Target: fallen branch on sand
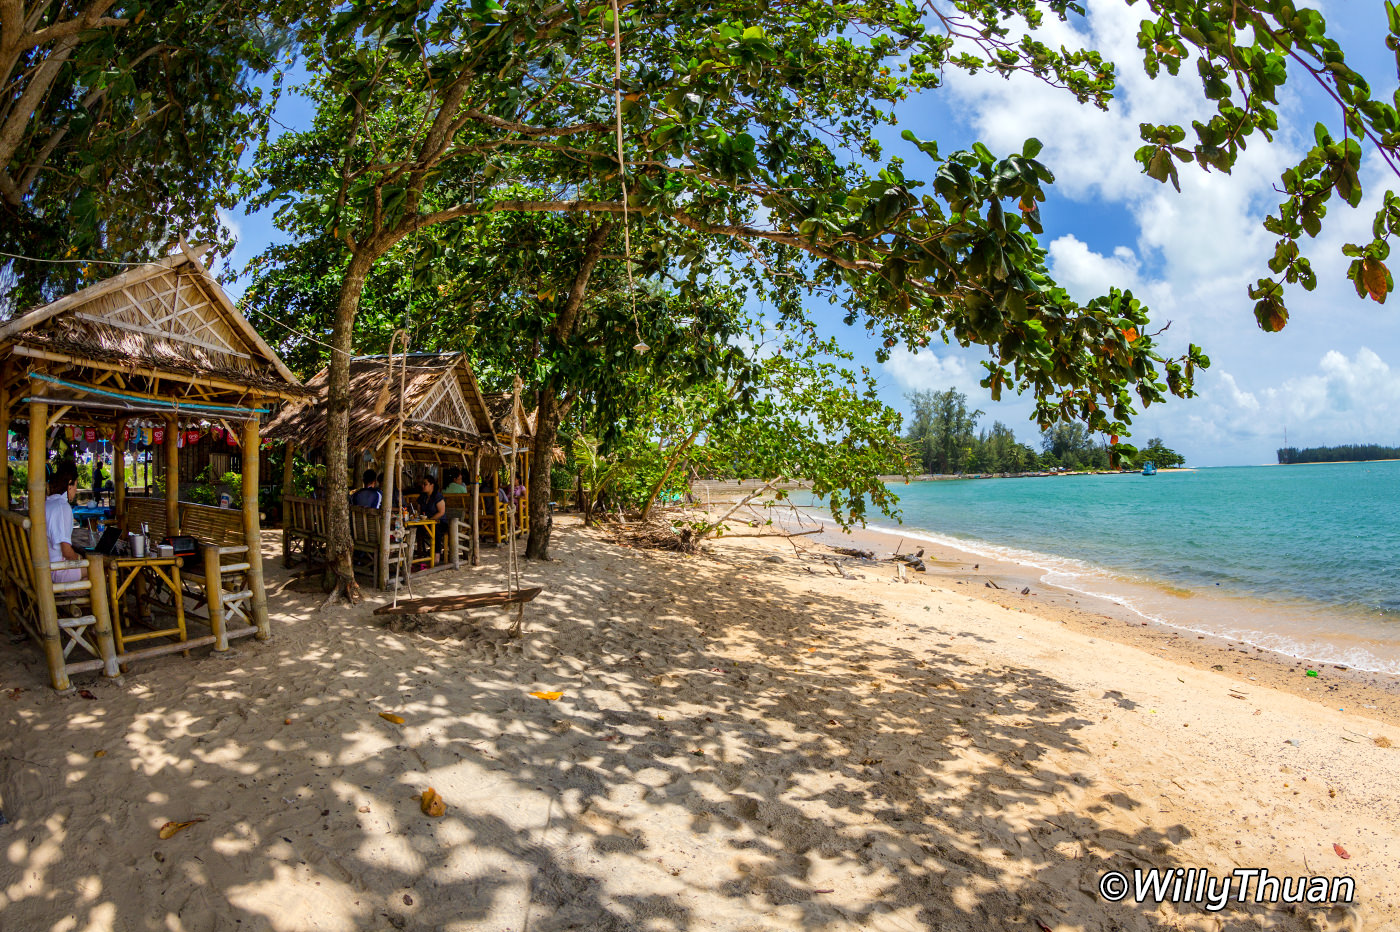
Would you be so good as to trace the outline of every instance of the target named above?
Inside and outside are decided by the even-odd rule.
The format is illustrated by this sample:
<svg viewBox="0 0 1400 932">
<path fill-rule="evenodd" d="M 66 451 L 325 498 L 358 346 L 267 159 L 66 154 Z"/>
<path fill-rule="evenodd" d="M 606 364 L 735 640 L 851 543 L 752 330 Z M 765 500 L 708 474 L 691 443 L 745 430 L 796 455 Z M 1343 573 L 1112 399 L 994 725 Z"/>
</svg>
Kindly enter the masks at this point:
<svg viewBox="0 0 1400 932">
<path fill-rule="evenodd" d="M 860 550 L 856 548 L 838 547 L 832 548 L 834 552 L 845 556 L 868 560 L 874 560 L 874 555 L 873 551 Z"/>
</svg>

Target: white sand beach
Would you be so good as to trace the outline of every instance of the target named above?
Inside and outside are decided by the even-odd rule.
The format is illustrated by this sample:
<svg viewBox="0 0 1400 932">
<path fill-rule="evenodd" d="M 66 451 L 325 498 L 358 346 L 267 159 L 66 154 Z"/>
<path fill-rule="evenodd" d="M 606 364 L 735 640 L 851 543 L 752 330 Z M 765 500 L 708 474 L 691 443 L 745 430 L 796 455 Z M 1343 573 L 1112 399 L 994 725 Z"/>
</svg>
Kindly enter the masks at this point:
<svg viewBox="0 0 1400 932">
<path fill-rule="evenodd" d="M 698 557 L 623 548 L 567 517 L 557 522 L 553 562 L 524 569 L 544 593 L 527 607 L 525 637 L 509 640 L 501 611 L 383 623 L 377 592 L 361 606 L 316 612 L 322 593 L 280 569 L 275 531 L 264 535 L 274 639 L 143 664 L 118 683 L 90 677 L 75 684 L 95 698 L 50 692 L 39 653 L 24 645 L 0 651 L 0 924 L 7 930 L 514 930 L 1331 929 L 1400 930 L 1400 723 L 1391 679 L 1356 680 L 1337 670 L 1283 689 L 1292 666 L 1168 632 L 1143 631 L 1058 597 L 988 589 L 949 556 L 942 569 L 901 583 L 890 563 L 834 570 L 815 541 L 723 540 Z M 1097 890 L 1104 871 L 1156 868 L 1355 878 L 1356 902 L 1348 908 L 1241 903 L 1213 913 L 1201 906 L 1107 901 Z M 418 596 L 502 587 L 502 558 L 488 550 L 483 567 L 415 583 Z M 443 818 L 424 816 L 414 796 L 432 786 L 447 802 Z M 165 822 L 203 819 L 162 841 Z"/>
</svg>

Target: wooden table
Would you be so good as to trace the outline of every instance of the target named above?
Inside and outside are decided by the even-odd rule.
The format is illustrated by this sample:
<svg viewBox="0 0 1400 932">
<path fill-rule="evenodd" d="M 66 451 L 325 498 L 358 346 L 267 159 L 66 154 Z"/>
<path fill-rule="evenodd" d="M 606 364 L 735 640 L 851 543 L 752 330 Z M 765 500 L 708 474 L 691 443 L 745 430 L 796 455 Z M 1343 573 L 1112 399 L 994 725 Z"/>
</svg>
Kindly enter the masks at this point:
<svg viewBox="0 0 1400 932">
<path fill-rule="evenodd" d="M 161 637 L 177 636 L 181 643 L 187 639 L 180 575 L 181 557 L 148 556 L 144 557 L 108 557 L 104 560 L 112 608 L 113 631 L 118 655 L 125 653 L 125 643 Z M 146 570 L 166 584 L 172 593 L 176 622 L 174 627 L 132 633 L 130 625 L 124 624 L 123 601 L 122 597 L 134 582 L 142 579 Z M 137 585 L 134 621 L 140 618 L 145 600 L 142 585 Z"/>
<path fill-rule="evenodd" d="M 428 562 L 430 568 L 436 566 L 436 533 L 438 522 L 436 518 L 414 517 L 404 521 L 405 530 L 412 528 L 423 528 L 427 530 L 429 547 Z M 414 561 L 414 556 L 410 551 L 410 573 L 411 566 Z"/>
</svg>

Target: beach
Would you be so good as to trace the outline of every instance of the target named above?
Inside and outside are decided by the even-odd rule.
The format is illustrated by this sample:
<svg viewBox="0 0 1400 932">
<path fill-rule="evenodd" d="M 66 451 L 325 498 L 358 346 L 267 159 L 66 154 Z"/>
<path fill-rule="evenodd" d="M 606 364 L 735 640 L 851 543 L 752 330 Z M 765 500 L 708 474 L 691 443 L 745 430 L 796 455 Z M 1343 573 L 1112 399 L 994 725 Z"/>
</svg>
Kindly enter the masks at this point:
<svg viewBox="0 0 1400 932">
<path fill-rule="evenodd" d="M 119 683 L 88 678 L 68 697 L 47 690 L 40 654 L 26 645 L 0 652 L 0 851 L 0 910 L 6 929 L 473 930 L 636 929 L 1400 929 L 1399 699 L 1395 677 L 1322 667 L 1310 678 L 1295 660 L 1122 617 L 1096 603 L 1033 585 L 1022 570 L 926 548 L 927 573 L 903 573 L 891 561 L 838 560 L 830 542 L 891 555 L 884 536 L 720 539 L 697 556 L 620 547 L 608 532 L 557 517 L 552 563 L 524 565 L 524 583 L 545 589 L 525 610 L 525 636 L 511 640 L 502 611 L 386 619 L 371 612 L 385 597 L 320 611 L 321 591 L 280 569 L 278 534 L 263 535 L 274 638 L 215 654 L 140 664 Z M 1352 877 L 1356 902 L 1344 907 L 1237 901 L 1216 912 L 1201 904 L 1110 902 L 1098 889 L 1106 871 L 1197 869 L 1222 878 L 1237 868 L 1265 868 L 1273 877 Z M 415 581 L 416 597 L 503 587 L 503 557 L 489 549 L 481 567 Z M 431 786 L 447 804 L 440 819 L 423 814 L 416 795 Z M 200 819 L 165 840 L 162 825 Z"/>
</svg>

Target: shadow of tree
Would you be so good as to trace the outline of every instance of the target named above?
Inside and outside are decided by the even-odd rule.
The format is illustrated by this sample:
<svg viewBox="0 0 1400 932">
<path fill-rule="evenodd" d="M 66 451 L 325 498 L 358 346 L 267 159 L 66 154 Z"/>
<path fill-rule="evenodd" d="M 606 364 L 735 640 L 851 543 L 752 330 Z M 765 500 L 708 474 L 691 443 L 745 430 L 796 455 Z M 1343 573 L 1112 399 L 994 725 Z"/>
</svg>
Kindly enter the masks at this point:
<svg viewBox="0 0 1400 932">
<path fill-rule="evenodd" d="M 48 692 L 37 656 L 17 649 L 0 654 L 0 679 L 26 691 L 1 703 L 0 801 L 11 824 L 0 827 L 0 905 L 7 929 L 474 929 L 527 930 L 1218 928 L 1200 908 L 1105 903 L 1095 881 L 1107 869 L 1190 867 L 1173 855 L 1186 827 L 1155 828 L 1140 814 L 1145 802 L 1103 781 L 1076 736 L 1090 722 L 1062 682 L 1030 668 L 978 666 L 920 640 L 872 643 L 874 606 L 771 586 L 771 570 L 742 555 L 696 560 L 621 550 L 578 528 L 558 529 L 558 562 L 525 570 L 546 592 L 529 607 L 526 638 L 507 639 L 499 614 L 381 624 L 368 607 L 315 613 L 320 594 L 274 594 L 274 640 L 228 652 L 147 664 L 119 683 L 95 682 L 96 703 Z M 488 552 L 483 568 L 431 579 L 426 594 L 500 586 L 501 558 Z M 1304 917 L 1239 906 L 1226 921 L 1284 929 L 1308 927 Z M 413 797 L 432 785 L 449 803 L 445 818 L 427 819 Z M 156 836 L 164 821 L 206 818 L 166 841 Z M 565 693 L 556 703 L 529 696 L 542 688 Z M 288 578 L 267 559 L 273 589 Z"/>
</svg>

